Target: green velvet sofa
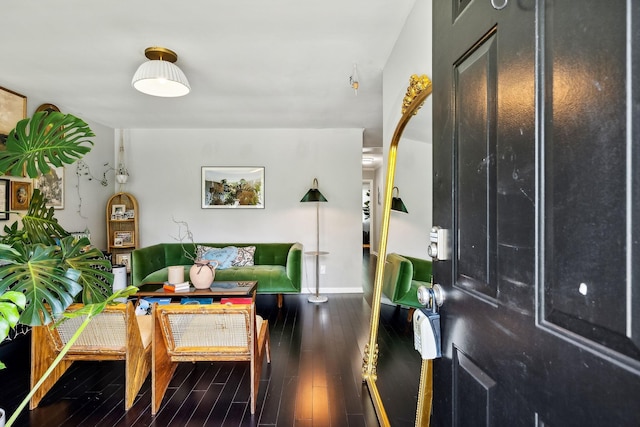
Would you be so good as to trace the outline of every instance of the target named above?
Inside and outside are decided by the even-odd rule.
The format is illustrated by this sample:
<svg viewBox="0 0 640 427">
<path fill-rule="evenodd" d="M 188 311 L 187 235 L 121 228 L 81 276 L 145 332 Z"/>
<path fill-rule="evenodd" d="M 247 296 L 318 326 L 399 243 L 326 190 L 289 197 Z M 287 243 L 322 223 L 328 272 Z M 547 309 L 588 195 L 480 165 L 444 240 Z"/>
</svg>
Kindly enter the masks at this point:
<svg viewBox="0 0 640 427">
<path fill-rule="evenodd" d="M 254 266 L 232 267 L 225 269 L 217 269 L 214 281 L 258 281 L 257 292 L 263 294 L 278 294 L 278 306 L 282 306 L 282 295 L 288 293 L 300 293 L 302 281 L 302 262 L 303 246 L 299 243 L 201 243 L 194 244 L 168 243 L 162 243 L 134 250 L 131 259 L 131 281 L 133 286 L 139 287 L 147 283 L 161 283 L 168 280 L 168 266 L 182 265 L 186 267 L 184 279 L 188 279 L 188 270 L 194 263 L 185 253 L 195 254 L 197 245 L 219 248 L 230 246 L 242 247 L 247 246 L 255 246 L 254 261 Z"/>
<path fill-rule="evenodd" d="M 417 289 L 421 286 L 431 287 L 432 266 L 432 262 L 429 260 L 406 256 L 395 253 L 388 253 L 386 260 L 383 282 L 383 294 L 395 304 L 410 308 L 407 320 L 411 321 L 412 316 L 414 309 L 424 307 L 418 302 L 417 295 Z"/>
</svg>

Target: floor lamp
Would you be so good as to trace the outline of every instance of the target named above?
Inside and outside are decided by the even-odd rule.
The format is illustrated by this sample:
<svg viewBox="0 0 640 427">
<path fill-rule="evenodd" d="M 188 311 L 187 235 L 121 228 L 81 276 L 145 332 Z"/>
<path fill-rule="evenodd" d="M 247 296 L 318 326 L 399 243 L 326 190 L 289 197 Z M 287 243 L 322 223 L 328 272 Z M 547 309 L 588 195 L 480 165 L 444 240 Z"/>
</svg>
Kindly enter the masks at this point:
<svg viewBox="0 0 640 427">
<path fill-rule="evenodd" d="M 314 295 L 308 298 L 308 302 L 319 303 L 327 302 L 328 297 L 319 295 L 319 256 L 322 255 L 328 254 L 328 252 L 321 252 L 319 246 L 319 206 L 320 202 L 327 202 L 327 200 L 318 189 L 318 182 L 317 178 L 314 178 L 312 188 L 308 190 L 308 191 L 301 200 L 301 202 L 316 202 L 316 251 L 306 253 L 315 256 L 316 291 Z"/>
</svg>

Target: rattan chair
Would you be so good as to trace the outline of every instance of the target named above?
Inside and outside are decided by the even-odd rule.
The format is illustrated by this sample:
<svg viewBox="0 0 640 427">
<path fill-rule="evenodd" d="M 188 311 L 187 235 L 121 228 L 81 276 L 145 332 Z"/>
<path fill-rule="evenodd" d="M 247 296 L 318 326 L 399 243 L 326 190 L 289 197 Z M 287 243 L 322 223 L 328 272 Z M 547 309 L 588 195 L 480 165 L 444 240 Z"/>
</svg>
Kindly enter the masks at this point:
<svg viewBox="0 0 640 427">
<path fill-rule="evenodd" d="M 217 303 L 202 305 L 183 305 L 177 304 L 153 305 L 154 329 L 152 368 L 152 415 L 156 414 L 160 408 L 164 395 L 179 362 L 214 361 L 250 361 L 251 383 L 251 414 L 255 413 L 257 395 L 263 359 L 265 353 L 270 364 L 270 355 L 268 322 L 255 315 L 255 303 L 247 304 L 227 305 Z"/>
<path fill-rule="evenodd" d="M 42 399 L 74 361 L 102 360 L 125 360 L 125 411 L 131 407 L 151 368 L 152 332 L 153 325 L 151 316 L 136 316 L 133 304 L 129 302 L 108 307 L 91 321 L 57 367 L 30 400 L 30 409 L 36 408 Z M 34 327 L 32 332 L 31 359 L 31 388 L 39 380 L 83 321 L 83 316 L 66 320 L 54 329 L 47 326 Z M 73 311 L 81 308 L 83 304 L 72 304 L 68 310 Z"/>
</svg>

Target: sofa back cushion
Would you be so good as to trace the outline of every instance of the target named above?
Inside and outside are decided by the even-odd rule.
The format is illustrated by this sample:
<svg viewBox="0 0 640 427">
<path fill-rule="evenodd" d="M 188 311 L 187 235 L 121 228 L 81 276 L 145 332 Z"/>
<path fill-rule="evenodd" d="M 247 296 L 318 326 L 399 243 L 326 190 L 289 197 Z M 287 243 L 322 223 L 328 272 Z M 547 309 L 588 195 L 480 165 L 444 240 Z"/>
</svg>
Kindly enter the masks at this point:
<svg viewBox="0 0 640 427">
<path fill-rule="evenodd" d="M 242 247 L 255 246 L 254 261 L 254 265 L 276 265 L 287 266 L 287 257 L 290 249 L 293 243 L 204 243 L 197 243 L 200 245 L 217 248 L 221 248 L 229 246 Z M 165 266 L 176 265 L 188 265 L 194 262 L 186 256 L 185 251 L 192 255 L 195 259 L 196 251 L 196 245 L 189 243 L 182 244 L 178 243 L 168 243 L 163 244 L 165 252 Z"/>
</svg>

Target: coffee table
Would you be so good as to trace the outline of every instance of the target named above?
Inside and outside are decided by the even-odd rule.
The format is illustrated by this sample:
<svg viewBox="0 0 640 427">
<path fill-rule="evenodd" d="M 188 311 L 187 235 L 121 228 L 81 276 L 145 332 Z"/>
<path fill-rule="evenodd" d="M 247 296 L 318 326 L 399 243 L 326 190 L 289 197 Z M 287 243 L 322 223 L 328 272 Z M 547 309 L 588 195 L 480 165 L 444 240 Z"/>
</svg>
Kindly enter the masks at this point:
<svg viewBox="0 0 640 427">
<path fill-rule="evenodd" d="M 139 291 L 134 295 L 137 297 L 169 297 L 173 298 L 190 297 L 223 297 L 236 296 L 240 297 L 245 296 L 252 296 L 257 287 L 258 281 L 221 281 L 217 282 L 215 280 L 209 289 L 197 289 L 191 286 L 188 291 L 180 292 L 174 292 L 166 291 L 163 287 L 164 283 L 147 283 L 139 287 Z"/>
</svg>

